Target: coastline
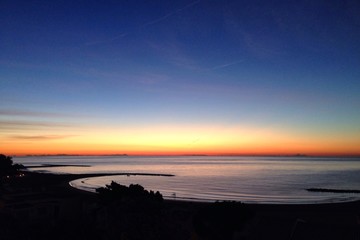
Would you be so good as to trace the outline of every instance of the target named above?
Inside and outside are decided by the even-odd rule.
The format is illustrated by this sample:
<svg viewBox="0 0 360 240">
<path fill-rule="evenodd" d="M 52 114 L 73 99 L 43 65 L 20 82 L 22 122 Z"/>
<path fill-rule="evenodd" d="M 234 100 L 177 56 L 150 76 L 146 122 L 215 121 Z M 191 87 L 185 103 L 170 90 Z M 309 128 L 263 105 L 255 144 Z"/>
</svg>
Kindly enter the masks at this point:
<svg viewBox="0 0 360 240">
<path fill-rule="evenodd" d="M 306 236 L 306 239 L 315 239 L 311 236 L 318 236 L 316 239 L 356 239 L 350 237 L 360 233 L 360 201 L 351 202 L 310 204 L 244 204 L 254 214 L 241 232 L 233 233 L 248 237 L 248 239 L 297 239 L 301 236 Z M 123 215 L 125 210 L 119 206 L 101 207 L 98 202 L 97 194 L 80 190 L 70 186 L 69 182 L 81 178 L 109 175 L 119 175 L 119 173 L 110 174 L 55 174 L 31 172 L 25 171 L 25 176 L 12 179 L 4 185 L 9 188 L 2 195 L 2 205 L 0 209 L 0 216 L 10 217 L 19 222 L 18 212 L 26 211 L 19 206 L 27 205 L 30 212 L 39 206 L 49 206 L 63 214 L 58 215 L 59 220 L 68 219 L 74 225 L 91 224 L 82 218 L 88 214 L 95 217 L 91 221 L 97 234 L 103 230 L 98 230 L 99 220 L 99 216 L 106 215 L 103 221 L 112 226 L 108 221 L 118 217 L 116 213 L 118 208 L 122 209 Z M 197 202 L 168 199 L 164 201 L 164 206 L 160 216 L 156 216 L 159 222 L 150 228 L 158 234 L 162 234 L 160 239 L 192 239 L 208 239 L 199 237 L 193 222 L 203 209 L 210 209 L 213 203 L 205 202 Z M 211 232 L 222 224 L 215 219 L 212 228 L 207 230 Z M 39 220 L 35 215 L 35 220 L 42 222 L 47 219 L 40 216 Z M 34 226 L 25 220 L 22 226 Z M 141 215 L 140 219 L 144 218 L 142 213 L 136 213 Z M 169 234 L 177 235 L 169 238 Z M 129 211 L 129 216 L 135 214 Z M 110 231 L 106 226 L 105 231 Z M 151 231 L 148 229 L 140 231 Z M 50 218 L 55 217 L 50 214 Z M 79 224 L 80 220 L 84 222 Z M 167 226 L 165 230 L 163 225 Z M 120 173 L 125 175 L 128 173 Z"/>
<path fill-rule="evenodd" d="M 108 176 L 124 175 L 125 176 L 131 175 L 132 176 L 159 176 L 172 177 L 176 175 L 170 174 L 142 173 L 130 173 L 126 172 L 112 173 L 91 173 L 71 174 L 67 174 L 59 173 L 59 174 L 43 172 L 24 171 L 21 173 L 25 174 L 25 177 L 18 178 L 11 182 L 13 184 L 25 186 L 32 186 L 38 184 L 43 184 L 51 189 L 53 187 L 60 191 L 59 194 L 63 193 L 67 194 L 68 193 L 75 192 L 81 195 L 96 195 L 96 193 L 83 190 L 77 188 L 70 185 L 70 182 L 74 180 L 85 178 Z M 250 206 L 265 207 L 276 207 L 274 206 L 283 207 L 298 207 L 305 206 L 309 207 L 330 206 L 339 206 L 341 207 L 349 205 L 351 206 L 355 205 L 360 207 L 360 199 L 355 201 L 338 202 L 324 203 L 245 203 Z M 211 204 L 211 202 L 196 200 L 196 201 L 177 199 L 165 199 L 165 201 L 172 202 L 198 203 L 201 204 Z"/>
</svg>

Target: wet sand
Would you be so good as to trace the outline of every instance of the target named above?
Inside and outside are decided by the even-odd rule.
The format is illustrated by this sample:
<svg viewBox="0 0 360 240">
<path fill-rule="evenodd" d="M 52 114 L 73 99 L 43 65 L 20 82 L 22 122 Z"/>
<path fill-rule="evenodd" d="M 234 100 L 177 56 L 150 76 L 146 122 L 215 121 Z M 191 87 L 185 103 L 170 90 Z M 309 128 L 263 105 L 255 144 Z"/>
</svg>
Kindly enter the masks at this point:
<svg viewBox="0 0 360 240">
<path fill-rule="evenodd" d="M 286 204 L 245 204 L 246 210 L 252 213 L 241 226 L 229 227 L 240 218 L 241 212 L 224 209 L 223 213 L 214 211 L 214 203 L 208 203 L 165 200 L 161 211 L 149 213 L 140 207 L 125 203 L 121 203 L 106 205 L 100 203 L 97 194 L 76 189 L 70 186 L 69 182 L 76 179 L 107 175 L 119 175 L 119 173 L 109 174 L 63 174 L 59 175 L 30 172 L 24 172 L 25 176 L 7 180 L 2 191 L 0 207 L 0 224 L 2 232 L 2 239 L 48 239 L 50 234 L 52 239 L 328 239 L 360 239 L 360 201 L 346 203 L 290 205 Z"/>
</svg>

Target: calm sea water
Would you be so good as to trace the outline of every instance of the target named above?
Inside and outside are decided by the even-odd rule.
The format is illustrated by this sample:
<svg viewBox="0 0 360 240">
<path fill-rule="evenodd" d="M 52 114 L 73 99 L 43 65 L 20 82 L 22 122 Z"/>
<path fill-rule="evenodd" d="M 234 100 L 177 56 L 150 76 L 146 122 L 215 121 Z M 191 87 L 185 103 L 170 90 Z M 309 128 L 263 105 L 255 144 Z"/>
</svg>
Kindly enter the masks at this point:
<svg viewBox="0 0 360 240">
<path fill-rule="evenodd" d="M 329 193 L 307 192 L 306 188 L 360 189 L 360 158 L 325 158 L 303 157 L 242 157 L 198 156 L 154 157 L 114 156 L 68 156 L 64 157 L 14 157 L 14 162 L 30 166 L 45 164 L 89 165 L 85 167 L 75 166 L 40 168 L 33 168 L 34 171 L 43 171 L 55 173 L 138 173 L 171 174 L 175 177 L 153 176 L 109 176 L 80 179 L 70 182 L 73 187 L 94 192 L 96 188 L 104 186 L 112 181 L 125 185 L 133 184 L 140 184 L 149 190 L 160 191 L 167 199 L 202 201 L 231 200 L 253 203 L 317 203 L 351 201 L 360 199 L 360 194 L 350 193 Z"/>
</svg>

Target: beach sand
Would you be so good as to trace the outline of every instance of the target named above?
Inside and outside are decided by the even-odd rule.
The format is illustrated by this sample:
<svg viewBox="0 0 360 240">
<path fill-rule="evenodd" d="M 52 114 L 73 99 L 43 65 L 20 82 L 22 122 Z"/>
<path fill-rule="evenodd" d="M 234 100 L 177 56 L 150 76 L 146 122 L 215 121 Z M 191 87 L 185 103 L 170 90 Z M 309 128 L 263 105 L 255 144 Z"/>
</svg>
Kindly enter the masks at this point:
<svg viewBox="0 0 360 240">
<path fill-rule="evenodd" d="M 290 239 L 294 240 L 301 239 L 355 239 L 360 240 L 360 202 L 324 204 L 291 205 L 281 204 L 277 205 L 263 204 L 221 204 L 165 200 L 160 209 L 148 209 L 148 206 L 140 206 L 130 202 L 119 202 L 105 203 L 101 202 L 96 194 L 79 190 L 70 186 L 69 182 L 76 179 L 97 176 L 101 174 L 60 175 L 28 172 L 24 172 L 25 176 L 9 179 L 4 183 L 1 191 L 0 214 L 0 239 L 168 239 Z"/>
</svg>

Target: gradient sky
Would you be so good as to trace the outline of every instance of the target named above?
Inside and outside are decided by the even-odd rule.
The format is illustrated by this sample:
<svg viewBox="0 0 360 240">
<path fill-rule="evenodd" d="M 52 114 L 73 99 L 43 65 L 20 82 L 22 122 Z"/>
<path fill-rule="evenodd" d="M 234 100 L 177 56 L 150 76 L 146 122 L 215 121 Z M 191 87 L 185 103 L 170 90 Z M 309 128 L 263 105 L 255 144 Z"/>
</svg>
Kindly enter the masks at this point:
<svg viewBox="0 0 360 240">
<path fill-rule="evenodd" d="M 6 154 L 192 154 L 323 154 L 360 155 L 360 2 L 355 0 L 261 1 L 184 1 L 33 1 L 1 0 L 0 8 L 0 152 Z"/>
</svg>

